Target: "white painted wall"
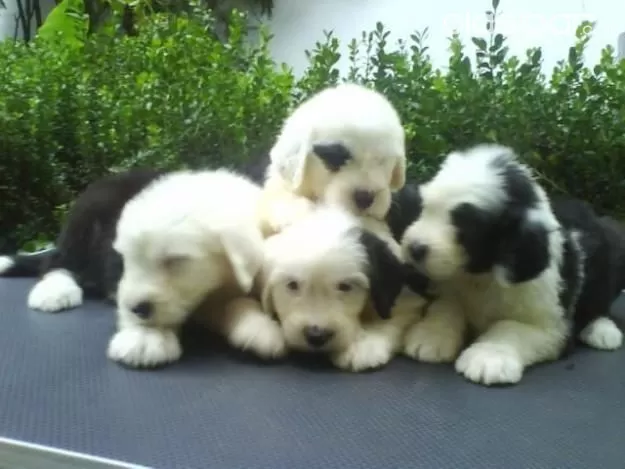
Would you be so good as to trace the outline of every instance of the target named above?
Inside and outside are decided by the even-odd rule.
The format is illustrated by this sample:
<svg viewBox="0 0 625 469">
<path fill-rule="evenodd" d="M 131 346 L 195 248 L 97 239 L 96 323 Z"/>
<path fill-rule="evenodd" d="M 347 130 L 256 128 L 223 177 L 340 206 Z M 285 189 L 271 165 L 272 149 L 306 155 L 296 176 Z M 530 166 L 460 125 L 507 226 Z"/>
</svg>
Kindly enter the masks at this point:
<svg viewBox="0 0 625 469">
<path fill-rule="evenodd" d="M 276 61 L 289 63 L 297 74 L 301 73 L 307 65 L 304 50 L 311 49 L 316 41 L 323 39 L 322 30 L 333 30 L 344 46 L 354 37 L 358 38 L 363 30 L 373 29 L 377 21 L 381 21 L 392 33 L 391 37 L 407 39 L 413 31 L 429 28 L 429 37 L 427 41 L 434 63 L 438 66 L 446 66 L 448 38 L 454 29 L 458 30 L 465 43 L 471 46 L 470 37 L 485 34 L 486 12 L 491 6 L 491 0 L 444 0 L 434 1 L 412 0 L 277 0 L 273 18 L 267 23 L 275 36 L 272 51 Z M 582 19 L 597 21 L 596 30 L 590 44 L 587 59 L 594 64 L 598 59 L 602 48 L 608 43 L 617 48 L 617 39 L 620 33 L 625 31 L 625 1 L 619 0 L 501 0 L 498 31 L 508 36 L 508 44 L 512 53 L 523 56 L 528 47 L 543 46 L 544 70 L 549 72 L 557 61 L 567 57 L 568 47 L 574 42 L 574 30 Z M 346 71 L 346 63 L 342 62 L 342 69 Z"/>
<path fill-rule="evenodd" d="M 0 40 L 7 39 L 13 39 L 15 31 L 15 21 L 18 10 L 17 5 L 18 5 L 16 0 L 4 0 L 7 9 L 0 9 Z M 54 6 L 55 4 L 54 0 L 40 0 L 40 4 L 42 12 L 42 19 L 45 19 L 46 16 Z M 36 26 L 34 17 L 31 23 L 31 34 L 36 33 Z M 18 30 L 18 37 L 23 37 L 21 27 Z"/>
</svg>

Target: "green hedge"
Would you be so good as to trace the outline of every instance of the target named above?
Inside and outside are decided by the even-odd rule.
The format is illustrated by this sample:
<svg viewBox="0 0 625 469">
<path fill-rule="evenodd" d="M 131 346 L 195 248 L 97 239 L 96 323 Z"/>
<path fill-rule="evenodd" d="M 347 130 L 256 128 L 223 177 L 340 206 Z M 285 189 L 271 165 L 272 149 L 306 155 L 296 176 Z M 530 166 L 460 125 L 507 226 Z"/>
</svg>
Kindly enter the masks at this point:
<svg viewBox="0 0 625 469">
<path fill-rule="evenodd" d="M 243 14 L 235 13 L 226 43 L 207 33 L 209 18 L 192 14 L 149 16 L 135 38 L 101 34 L 91 36 L 80 46 L 69 46 L 61 40 L 34 40 L 29 46 L 8 41 L 0 44 L 0 250 L 14 249 L 27 241 L 53 239 L 68 203 L 88 182 L 110 171 L 132 166 L 199 167 L 242 161 L 269 147 L 281 122 L 295 103 L 323 87 L 346 79 L 367 84 L 387 94 L 402 115 L 408 137 L 411 177 L 426 178 L 435 171 L 441 155 L 456 147 L 483 141 L 497 141 L 514 146 L 538 172 L 550 190 L 571 193 L 593 202 L 599 209 L 625 214 L 625 62 L 616 62 L 613 48 L 605 47 L 598 65 L 584 66 L 583 53 L 593 25 L 581 24 L 567 58 L 546 75 L 541 73 L 541 49 L 530 49 L 524 58 L 509 55 L 504 38 L 491 23 L 484 38 L 473 38 L 470 53 L 456 36 L 450 38 L 448 67 L 443 71 L 432 67 L 424 32 L 411 35 L 410 40 L 389 44 L 389 31 L 381 24 L 348 44 L 350 72 L 342 77 L 337 68 L 340 42 L 330 33 L 308 53 L 310 65 L 304 76 L 296 80 L 288 68 L 274 64 L 268 51 L 270 37 L 264 31 L 257 46 L 246 45 Z"/>
</svg>

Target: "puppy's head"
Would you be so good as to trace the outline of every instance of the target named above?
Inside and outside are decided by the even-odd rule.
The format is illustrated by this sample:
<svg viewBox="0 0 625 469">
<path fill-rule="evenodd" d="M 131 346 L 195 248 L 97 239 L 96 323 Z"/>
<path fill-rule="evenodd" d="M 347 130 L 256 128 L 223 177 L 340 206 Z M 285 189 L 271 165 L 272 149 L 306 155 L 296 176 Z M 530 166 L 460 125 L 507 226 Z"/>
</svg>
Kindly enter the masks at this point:
<svg viewBox="0 0 625 469">
<path fill-rule="evenodd" d="M 521 164 L 511 149 L 497 145 L 479 145 L 464 152 L 452 152 L 446 159 L 437 175 L 420 189 L 420 210 L 416 219 L 406 230 L 402 239 L 402 249 L 407 260 L 433 280 L 446 280 L 462 272 L 472 274 L 493 273 L 498 281 L 504 285 L 525 282 L 537 276 L 548 266 L 550 259 L 549 233 L 559 226 L 551 211 L 544 191 L 534 180 L 528 168 Z"/>
<path fill-rule="evenodd" d="M 353 84 L 342 84 L 322 91 L 301 104 L 287 119 L 277 140 L 270 153 L 271 161 L 268 177 L 281 177 L 296 193 L 330 204 L 337 205 L 357 215 L 367 215 L 382 220 L 388 211 L 391 203 L 391 192 L 398 190 L 405 184 L 406 161 L 405 156 L 405 135 L 397 112 L 388 100 L 378 92 Z"/>
<path fill-rule="evenodd" d="M 236 287 L 246 293 L 251 290 L 255 276 L 262 266 L 262 238 L 254 217 L 254 205 L 260 189 L 244 178 L 223 170 L 214 171 L 173 173 L 155 182 L 126 205 L 119 220 L 113 247 L 123 258 L 123 274 L 118 287 L 117 299 L 119 308 L 125 313 L 121 317 L 147 324 L 167 326 L 180 324 L 207 294 L 223 286 Z"/>
<path fill-rule="evenodd" d="M 301 350 L 327 352 L 340 350 L 353 341 L 360 327 L 361 315 L 370 308 L 383 318 L 388 318 L 402 287 L 403 273 L 401 264 L 384 242 L 360 227 L 357 219 L 340 208 L 320 207 L 309 216 L 265 241 L 265 263 L 263 269 L 262 303 L 265 311 L 278 317 L 290 347 Z"/>
</svg>

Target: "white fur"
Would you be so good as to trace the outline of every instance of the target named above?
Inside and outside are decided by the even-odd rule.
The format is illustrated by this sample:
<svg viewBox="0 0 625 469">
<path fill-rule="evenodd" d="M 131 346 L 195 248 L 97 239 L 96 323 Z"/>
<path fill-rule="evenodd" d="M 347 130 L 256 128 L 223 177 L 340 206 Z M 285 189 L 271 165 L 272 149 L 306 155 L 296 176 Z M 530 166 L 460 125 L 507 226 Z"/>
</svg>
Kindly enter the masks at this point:
<svg viewBox="0 0 625 469">
<path fill-rule="evenodd" d="M 161 329 L 137 326 L 120 329 L 114 336 L 108 346 L 107 355 L 111 360 L 122 363 L 132 367 L 152 367 L 177 361 L 182 356 L 182 350 L 176 333 L 170 329 Z"/>
<path fill-rule="evenodd" d="M 244 295 L 251 291 L 254 279 L 262 264 L 262 238 L 256 216 L 260 188 L 241 176 L 223 169 L 218 171 L 176 172 L 159 179 L 127 203 L 119 219 L 114 247 L 124 258 L 124 269 L 117 293 L 119 332 L 113 337 L 109 351 L 110 357 L 132 366 L 150 366 L 171 361 L 180 355 L 172 343 L 177 329 L 209 293 L 235 284 Z M 142 319 L 131 311 L 141 302 L 148 302 L 153 305 L 152 315 Z M 150 347 L 141 345 L 146 341 L 152 344 L 163 342 L 168 346 L 161 354 L 149 352 Z M 137 341 L 136 348 L 132 345 L 133 337 Z"/>
<path fill-rule="evenodd" d="M 62 269 L 56 269 L 45 274 L 33 287 L 29 293 L 27 303 L 29 308 L 46 312 L 55 312 L 76 307 L 82 304 L 83 300 L 83 292 L 69 271 Z"/>
<path fill-rule="evenodd" d="M 15 263 L 14 263 L 13 259 L 9 256 L 0 256 L 0 276 L 14 266 Z"/>
<path fill-rule="evenodd" d="M 580 333 L 579 338 L 587 345 L 602 350 L 615 350 L 621 347 L 623 340 L 623 333 L 610 317 L 601 317 L 596 319 L 584 328 Z"/>
<path fill-rule="evenodd" d="M 230 345 L 237 349 L 254 354 L 260 358 L 270 360 L 280 358 L 286 355 L 287 351 L 286 343 L 279 323 L 264 312 L 259 301 L 250 297 L 236 297 L 227 301 L 223 310 L 223 314 L 205 314 L 203 308 L 198 319 L 226 338 Z"/>
<path fill-rule="evenodd" d="M 361 371 L 386 365 L 399 350 L 403 328 L 417 313 L 417 308 L 423 305 L 423 300 L 405 291 L 399 296 L 390 320 L 380 320 L 372 311 L 369 301 L 368 255 L 359 240 L 360 221 L 343 209 L 320 206 L 308 216 L 266 240 L 265 259 L 261 279 L 261 292 L 263 308 L 267 314 L 275 313 L 280 322 L 287 346 L 295 350 L 314 351 L 329 354 L 336 367 L 351 371 Z M 304 332 L 310 326 L 331 330 L 334 335 L 323 347 L 312 347 L 307 343 Z M 352 287 L 349 291 L 340 291 L 340 285 Z M 298 286 L 295 290 L 292 281 Z"/>
<path fill-rule="evenodd" d="M 450 217 L 451 210 L 461 203 L 468 202 L 486 210 L 495 209 L 503 204 L 506 195 L 500 175 L 489 166 L 490 161 L 508 149 L 495 145 L 483 145 L 470 150 L 473 154 L 469 157 L 457 152 L 450 154 L 435 177 L 422 186 L 423 210 L 418 220 L 406 230 L 402 243 L 405 255 L 409 258 L 408 247 L 415 242 L 425 244 L 429 249 L 426 259 L 419 267 L 437 283 L 443 298 L 459 302 L 451 309 L 460 308 L 464 315 L 464 320 L 458 314 L 449 315 L 448 308 L 440 308 L 448 317 L 432 318 L 419 323 L 406 336 L 405 352 L 416 358 L 428 361 L 452 361 L 459 351 L 458 337 L 468 324 L 478 335 L 477 340 L 456 359 L 456 370 L 470 380 L 481 384 L 516 383 L 521 379 L 525 367 L 540 362 L 556 359 L 563 347 L 568 333 L 567 321 L 559 300 L 561 281 L 559 267 L 562 260 L 562 235 L 545 193 L 536 183 L 535 188 L 539 198 L 539 206 L 529 216 L 549 230 L 549 265 L 538 277 L 527 282 L 514 285 L 508 282 L 508 273 L 505 268 L 499 267 L 485 274 L 474 275 L 464 272 L 467 255 L 457 239 Z M 522 170 L 530 174 L 528 169 L 521 165 Z"/>
<path fill-rule="evenodd" d="M 387 99 L 381 94 L 368 88 L 353 84 L 343 84 L 324 89 L 299 105 L 286 120 L 270 153 L 271 162 L 267 172 L 264 194 L 263 220 L 268 234 L 278 232 L 307 214 L 313 206 L 297 200 L 305 199 L 337 205 L 356 214 L 369 216 L 383 220 L 391 204 L 391 192 L 399 189 L 405 184 L 405 135 L 398 113 Z M 353 158 L 336 173 L 329 172 L 312 149 L 315 144 L 332 144 L 339 143 L 348 149 Z M 375 201 L 369 208 L 362 210 L 355 206 L 353 195 L 355 190 L 366 190 L 375 194 Z"/>
</svg>

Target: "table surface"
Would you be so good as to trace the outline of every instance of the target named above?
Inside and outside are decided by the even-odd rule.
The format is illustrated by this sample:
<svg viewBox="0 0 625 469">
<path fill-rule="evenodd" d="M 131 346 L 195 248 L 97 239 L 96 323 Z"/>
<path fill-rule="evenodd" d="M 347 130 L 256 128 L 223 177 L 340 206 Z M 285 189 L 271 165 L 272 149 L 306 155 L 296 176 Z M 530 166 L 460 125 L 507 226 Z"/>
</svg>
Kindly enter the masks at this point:
<svg viewBox="0 0 625 469">
<path fill-rule="evenodd" d="M 114 327 L 114 313 L 110 306 L 92 302 L 76 310 L 54 314 L 29 311 L 24 302 L 32 280 L 3 278 L 0 282 L 0 436 L 155 468 L 250 469 L 418 468 L 515 469 L 625 469 L 625 351 L 601 352 L 581 348 L 567 360 L 531 368 L 518 386 L 488 389 L 465 381 L 450 365 L 427 365 L 400 358 L 381 371 L 361 374 L 342 373 L 322 363 L 296 360 L 264 364 L 227 349 L 213 337 L 195 329 L 184 332 L 185 355 L 180 363 L 155 371 L 128 370 L 106 359 L 105 348 Z M 625 298 L 615 306 L 625 311 Z"/>
</svg>

